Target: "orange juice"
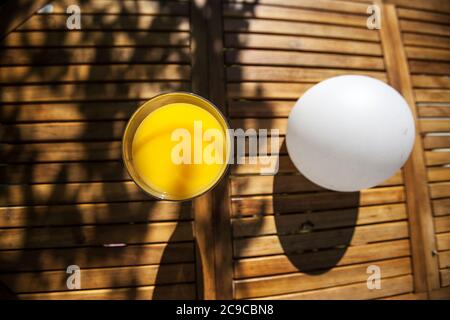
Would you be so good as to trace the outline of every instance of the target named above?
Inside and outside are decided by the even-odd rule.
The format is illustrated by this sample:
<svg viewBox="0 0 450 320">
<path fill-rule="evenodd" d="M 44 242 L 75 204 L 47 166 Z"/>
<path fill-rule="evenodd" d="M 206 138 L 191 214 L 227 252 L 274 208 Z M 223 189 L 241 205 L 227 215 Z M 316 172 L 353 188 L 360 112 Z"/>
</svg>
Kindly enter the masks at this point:
<svg viewBox="0 0 450 320">
<path fill-rule="evenodd" d="M 129 152 L 132 175 L 136 176 L 135 181 L 145 190 L 154 195 L 164 199 L 179 200 L 190 199 L 207 191 L 222 177 L 227 165 L 227 129 L 225 121 L 219 117 L 220 113 L 214 114 L 203 106 L 204 100 L 197 106 L 195 98 L 192 102 L 184 99 L 180 101 L 174 100 L 155 109 L 142 118 L 133 135 Z"/>
</svg>

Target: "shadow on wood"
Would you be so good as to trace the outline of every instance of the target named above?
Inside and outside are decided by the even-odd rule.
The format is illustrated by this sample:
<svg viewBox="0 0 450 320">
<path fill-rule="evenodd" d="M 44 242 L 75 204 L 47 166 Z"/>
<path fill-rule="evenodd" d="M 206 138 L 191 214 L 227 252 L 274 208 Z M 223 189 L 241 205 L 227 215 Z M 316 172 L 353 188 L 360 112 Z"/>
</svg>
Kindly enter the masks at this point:
<svg viewBox="0 0 450 320">
<path fill-rule="evenodd" d="M 277 174 L 274 179 L 273 186 L 273 197 L 274 217 L 278 238 L 285 254 L 293 265 L 301 272 L 318 274 L 326 272 L 337 264 L 344 254 L 351 241 L 356 223 L 359 203 L 359 192 L 340 193 L 323 189 L 307 179 L 299 173 L 289 174 Z"/>
</svg>

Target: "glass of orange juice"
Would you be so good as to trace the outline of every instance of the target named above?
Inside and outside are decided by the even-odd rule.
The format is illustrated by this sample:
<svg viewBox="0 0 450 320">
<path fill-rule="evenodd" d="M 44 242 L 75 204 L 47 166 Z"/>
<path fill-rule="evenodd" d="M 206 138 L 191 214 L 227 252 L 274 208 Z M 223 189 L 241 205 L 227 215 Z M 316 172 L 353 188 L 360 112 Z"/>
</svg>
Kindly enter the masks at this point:
<svg viewBox="0 0 450 320">
<path fill-rule="evenodd" d="M 137 185 L 147 193 L 157 198 L 178 201 L 189 200 L 206 192 L 215 186 L 224 175 L 228 167 L 228 162 L 230 154 L 230 136 L 228 123 L 222 113 L 209 101 L 195 94 L 183 92 L 174 92 L 159 95 L 151 99 L 139 107 L 131 117 L 125 129 L 122 146 L 123 159 L 128 172 Z"/>
</svg>

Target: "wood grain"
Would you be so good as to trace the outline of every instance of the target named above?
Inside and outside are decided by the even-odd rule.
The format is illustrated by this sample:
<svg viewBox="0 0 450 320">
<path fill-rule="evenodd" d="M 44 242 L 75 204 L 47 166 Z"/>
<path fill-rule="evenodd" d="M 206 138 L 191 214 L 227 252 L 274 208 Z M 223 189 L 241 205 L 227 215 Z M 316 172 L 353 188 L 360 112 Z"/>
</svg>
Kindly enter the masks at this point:
<svg viewBox="0 0 450 320">
<path fill-rule="evenodd" d="M 370 206 L 353 209 L 313 212 L 309 213 L 295 214 L 249 218 L 242 218 L 233 220 L 233 233 L 234 237 L 240 237 L 255 236 L 271 234 L 295 234 L 301 232 L 305 225 L 311 226 L 306 230 L 311 231 L 376 223 L 387 222 L 407 219 L 405 204 L 395 204 L 391 205 Z M 443 229 L 447 227 L 448 222 L 448 218 L 444 217 L 445 221 L 441 223 Z"/>
<path fill-rule="evenodd" d="M 104 31 L 92 31 L 88 32 L 82 31 L 72 31 L 71 32 L 49 31 L 42 32 L 36 31 L 12 32 L 4 40 L 0 41 L 0 47 L 21 47 L 25 48 L 34 47 L 53 47 L 57 46 L 64 47 L 76 47 L 83 46 L 87 47 L 106 46 L 140 46 L 141 43 L 145 42 L 146 46 L 188 46 L 190 39 L 188 32 L 168 32 L 146 31 L 125 32 L 119 31 L 110 32 Z"/>
<path fill-rule="evenodd" d="M 410 157 L 404 166 L 404 174 L 406 198 L 408 207 L 412 254 L 412 259 L 414 274 L 414 292 L 429 292 L 438 287 L 437 258 L 431 254 L 435 248 L 435 244 L 430 197 L 427 182 L 427 178 L 421 136 L 416 129 L 415 143 Z M 381 28 L 381 35 L 387 72 L 390 84 L 403 94 L 410 107 L 416 123 L 416 127 L 419 125 L 417 111 L 415 107 L 416 102 L 412 88 L 409 65 L 403 45 L 420 44 L 420 41 L 410 41 L 416 39 L 431 41 L 430 36 L 418 36 L 414 34 L 402 33 L 400 27 L 395 5 L 385 4 L 379 1 L 385 21 L 385 28 Z"/>
<path fill-rule="evenodd" d="M 90 161 L 103 160 L 121 160 L 122 152 L 120 141 L 103 142 L 57 142 L 22 144 L 10 144 L 0 143 L 0 153 L 5 163 L 54 162 L 81 161 L 92 160 Z"/>
<path fill-rule="evenodd" d="M 0 251 L 0 271 L 5 272 L 34 271 L 66 269 L 70 265 L 75 263 L 82 269 L 92 268 L 115 267 L 135 265 L 157 265 L 161 263 L 172 263 L 193 262 L 195 259 L 193 242 L 178 242 L 174 243 L 136 245 L 105 247 L 56 248 L 28 250 L 26 255 L 23 250 L 12 250 Z"/>
<path fill-rule="evenodd" d="M 316 53 L 311 53 L 269 50 L 253 50 L 249 49 L 237 50 L 230 50 L 232 49 L 226 51 L 225 56 L 227 63 L 234 64 L 272 65 L 299 66 L 327 67 L 336 68 L 360 69 L 379 70 L 384 70 L 384 64 L 382 59 L 375 57 L 368 57 L 347 55 Z"/>
<path fill-rule="evenodd" d="M 152 1 L 138 1 L 126 0 L 119 2 L 112 0 L 104 0 L 98 1 L 91 0 L 81 3 L 80 6 L 81 12 L 88 14 L 119 14 L 125 12 L 132 14 L 151 15 L 187 15 L 189 12 L 189 5 L 185 2 L 174 2 L 169 4 L 162 0 Z M 73 3 L 69 0 L 61 0 L 54 4 L 53 5 L 53 13 L 62 14 L 66 13 L 67 7 Z"/>
<path fill-rule="evenodd" d="M 273 7 L 259 4 L 252 4 L 246 3 L 237 5 L 232 3 L 224 4 L 224 17 L 248 17 L 262 19 L 276 19 L 311 22 L 316 22 L 330 24 L 344 25 L 361 27 L 362 28 L 366 26 L 366 18 L 362 16 L 353 15 L 341 13 L 325 12 L 293 8 L 285 8 L 280 6 L 275 9 Z"/>
<path fill-rule="evenodd" d="M 334 268 L 328 272 L 317 275 L 310 275 L 303 273 L 295 273 L 287 275 L 274 276 L 263 278 L 248 279 L 236 281 L 236 299 L 242 299 L 269 296 L 280 294 L 286 294 L 294 292 L 313 290 L 328 287 L 333 287 L 366 280 L 367 276 L 366 270 L 370 263 L 365 264 L 345 267 L 340 267 Z M 411 273 L 410 258 L 404 258 L 379 262 L 379 266 L 383 271 L 385 277 L 399 276 Z"/>
<path fill-rule="evenodd" d="M 274 48 L 286 50 L 305 51 L 328 52 L 359 54 L 375 56 L 380 56 L 382 52 L 380 44 L 348 40 L 324 39 L 309 37 L 301 37 L 277 35 L 251 34 L 241 33 L 229 33 L 225 35 L 225 46 L 233 48 L 271 49 Z"/>
<path fill-rule="evenodd" d="M 309 234 L 278 235 L 270 235 L 258 237 L 242 238 L 234 240 L 234 256 L 238 258 L 243 257 L 252 257 L 276 254 L 288 254 L 294 252 L 300 252 L 313 249 L 328 248 L 345 245 L 362 245 L 380 241 L 395 240 L 409 237 L 407 222 L 391 222 L 365 226 L 359 226 L 353 229 L 342 229 L 313 232 Z M 353 233 L 351 239 L 348 238 L 352 231 Z"/>
<path fill-rule="evenodd" d="M 324 250 L 316 252 L 302 253 L 292 253 L 288 256 L 284 254 L 252 258 L 236 259 L 234 265 L 234 274 L 236 279 L 246 278 L 259 277 L 298 272 L 297 265 L 301 264 L 303 272 L 326 268 L 332 268 L 338 266 L 350 265 L 372 261 L 408 256 L 410 252 L 409 240 L 396 240 L 392 241 L 371 244 Z M 340 256 L 339 261 L 335 261 L 335 256 Z"/>
<path fill-rule="evenodd" d="M 445 37 L 430 35 L 425 35 L 414 33 L 403 33 L 403 41 L 405 45 L 420 46 L 430 48 L 437 48 L 450 49 L 450 37 Z"/>
<path fill-rule="evenodd" d="M 286 21 L 259 19 L 254 19 L 248 18 L 244 20 L 235 18 L 224 18 L 224 28 L 226 32 L 242 32 L 257 33 L 278 34 L 322 37 L 329 38 L 359 40 L 375 42 L 380 42 L 379 34 L 370 30 L 355 27 L 320 24 L 316 24 L 292 21 Z"/>
<path fill-rule="evenodd" d="M 381 290 L 368 290 L 366 281 L 358 283 L 318 290 L 297 293 L 267 297 L 261 299 L 273 300 L 271 299 L 294 300 L 302 299 L 309 300 L 335 300 L 350 299 L 354 300 L 371 299 L 409 293 L 413 291 L 413 280 L 411 275 L 406 275 L 398 277 L 388 278 L 383 281 L 383 285 Z"/>
<path fill-rule="evenodd" d="M 121 245 L 165 242 L 172 241 L 187 241 L 193 239 L 192 228 L 191 222 L 160 222 L 162 223 L 116 225 L 71 227 L 41 228 L 25 229 L 21 228 L 1 229 L 0 249 L 49 248 L 110 245 L 121 244 Z"/>
<path fill-rule="evenodd" d="M 30 300 L 131 300 L 168 299 L 185 299 L 190 300 L 196 298 L 196 291 L 195 284 L 175 284 L 177 285 L 157 286 L 146 286 L 126 288 L 89 290 L 83 290 L 64 292 L 41 293 L 23 294 L 18 295 L 19 299 Z"/>
<path fill-rule="evenodd" d="M 83 290 L 90 289 L 97 289 L 133 286 L 145 286 L 167 284 L 193 282 L 195 279 L 195 268 L 193 263 L 179 264 L 140 266 L 110 268 L 90 269 L 81 269 L 81 281 L 80 285 Z M 65 269 L 61 271 L 32 272 L 20 273 L 1 273 L 0 279 L 5 285 L 16 293 L 50 292 L 55 291 L 69 291 L 66 283 L 68 276 Z"/>
<path fill-rule="evenodd" d="M 339 69 L 330 69 L 291 67 L 263 66 L 231 66 L 227 68 L 227 78 L 229 82 L 254 81 L 279 82 L 310 82 L 315 83 L 326 79 L 330 77 L 347 74 L 350 72 L 354 74 L 358 74 L 370 76 L 386 82 L 387 78 L 385 73 L 377 71 L 345 70 Z"/>
<path fill-rule="evenodd" d="M 364 15 L 366 12 L 367 7 L 363 4 L 353 2 L 345 1 L 339 1 L 339 2 L 327 0 L 304 0 L 300 2 L 296 0 L 259 0 L 258 3 L 260 4 L 287 7 L 307 8 L 314 9 L 339 12 L 345 12 Z M 227 0 L 228 2 L 239 3 L 248 3 L 244 0 L 233 0 L 231 1 Z"/>
<path fill-rule="evenodd" d="M 189 48 L 181 47 L 176 50 L 165 48 L 153 48 L 149 51 L 148 48 L 138 47 L 113 47 L 109 48 L 99 47 L 94 48 L 72 48 L 68 49 L 56 48 L 2 48 L 2 54 L 0 57 L 0 65 L 12 66 L 33 65 L 88 64 L 113 63 L 124 63 L 131 64 L 161 62 L 181 62 L 186 63 L 190 61 L 189 52 Z"/>
<path fill-rule="evenodd" d="M 291 213 L 313 210 L 321 210 L 347 208 L 352 207 L 368 205 L 383 204 L 405 202 L 405 196 L 404 187 L 384 187 L 364 190 L 359 193 L 347 193 L 343 194 L 335 192 L 329 192 L 309 193 L 301 194 L 258 196 L 235 198 L 232 201 L 232 208 L 234 216 L 254 215 L 276 213 Z"/>
<path fill-rule="evenodd" d="M 148 81 L 155 80 L 190 80 L 190 70 L 189 66 L 172 64 L 155 64 L 151 65 L 135 64 L 133 65 L 83 65 L 51 66 L 41 67 L 37 66 L 31 67 L 0 67 L 0 83 L 5 84 L 18 83 L 22 84 L 29 83 L 44 83 L 48 82 L 55 83 L 61 82 L 100 81 L 135 81 L 144 80 Z"/>
<path fill-rule="evenodd" d="M 189 90 L 190 86 L 188 82 L 180 82 L 175 81 L 171 82 L 151 82 L 109 83 L 105 84 L 93 83 L 67 84 L 61 84 L 50 87 L 46 85 L 22 86 L 10 86 L 2 88 L 2 101 L 6 103 L 30 102 L 59 101 L 73 102 L 76 101 L 84 101 L 109 100 L 113 99 L 122 100 L 143 100 L 151 98 L 162 91 L 177 90 Z"/>
<path fill-rule="evenodd" d="M 77 225 L 96 225 L 118 223 L 182 220 L 188 220 L 192 218 L 191 212 L 185 207 L 178 203 L 163 201 L 140 201 L 138 202 L 104 203 L 69 205 L 56 205 L 24 206 L 4 207 L 0 208 L 0 227 L 23 227 Z"/>
<path fill-rule="evenodd" d="M 143 31 L 147 30 L 180 31 L 189 31 L 190 28 L 188 18 L 180 16 L 164 16 L 134 15 L 129 12 L 117 14 L 89 14 L 83 12 L 82 25 L 82 29 L 86 31 L 112 30 Z M 48 31 L 55 30 L 66 31 L 67 15 L 54 13 L 50 15 L 44 14 L 35 15 L 17 28 L 20 31 Z"/>
<path fill-rule="evenodd" d="M 0 205 L 5 206 L 28 205 L 44 205 L 53 204 L 76 203 L 106 202 L 144 200 L 150 200 L 149 196 L 139 189 L 135 183 L 130 181 L 128 182 L 103 182 L 81 183 L 67 183 L 62 186 L 55 184 L 14 185 L 4 186 L 0 186 Z"/>
<path fill-rule="evenodd" d="M 432 12 L 424 10 L 415 10 L 415 9 L 399 7 L 397 10 L 399 18 L 402 18 L 421 21 L 428 22 L 432 21 L 436 23 L 445 24 L 449 24 L 450 15 L 446 14 L 442 12 Z"/>
</svg>

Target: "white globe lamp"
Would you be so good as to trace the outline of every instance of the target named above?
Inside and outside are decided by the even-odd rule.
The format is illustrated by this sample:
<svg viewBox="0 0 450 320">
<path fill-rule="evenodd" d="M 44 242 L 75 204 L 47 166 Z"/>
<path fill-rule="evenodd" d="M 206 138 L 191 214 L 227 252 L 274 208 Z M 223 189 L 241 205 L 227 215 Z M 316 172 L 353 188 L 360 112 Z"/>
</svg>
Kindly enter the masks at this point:
<svg viewBox="0 0 450 320">
<path fill-rule="evenodd" d="M 379 80 L 365 76 L 353 75 L 345 75 L 331 78 L 323 81 L 310 88 L 296 103 L 289 116 L 286 137 L 287 149 L 293 163 L 304 176 L 313 182 L 325 188 L 338 191 L 356 191 L 378 185 L 396 173 L 407 160 L 413 148 L 415 133 L 414 118 L 406 101 L 396 90 Z"/>
</svg>

